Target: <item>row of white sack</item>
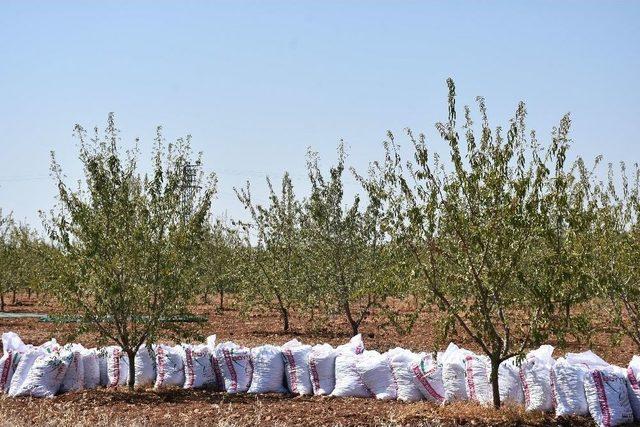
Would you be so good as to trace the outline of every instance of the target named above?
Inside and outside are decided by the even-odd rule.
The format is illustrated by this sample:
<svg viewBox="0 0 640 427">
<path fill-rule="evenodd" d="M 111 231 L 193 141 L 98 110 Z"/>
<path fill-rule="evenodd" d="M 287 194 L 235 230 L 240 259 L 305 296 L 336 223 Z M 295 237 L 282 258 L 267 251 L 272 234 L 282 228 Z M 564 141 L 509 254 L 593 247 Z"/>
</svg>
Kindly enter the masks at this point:
<svg viewBox="0 0 640 427">
<path fill-rule="evenodd" d="M 250 349 L 227 341 L 216 345 L 214 336 L 209 337 L 206 344 L 167 346 L 162 344 L 141 347 L 134 360 L 136 386 L 200 388 L 207 387 L 234 393 L 289 393 L 305 395 L 328 395 L 344 397 L 373 397 L 377 399 L 411 401 L 426 400 L 440 405 L 459 400 L 471 400 L 489 406 L 494 398 L 490 382 L 490 364 L 488 358 L 450 344 L 446 351 L 438 353 L 435 358 L 428 354 L 396 348 L 383 353 L 365 349 L 359 334 L 337 349 L 328 344 L 309 346 L 293 340 L 281 346 L 264 345 Z M 627 369 L 610 365 L 591 352 L 571 353 L 556 360 L 552 358 L 553 346 L 542 346 L 519 361 L 514 358 L 503 362 L 499 369 L 500 398 L 503 403 L 524 404 L 527 410 L 555 411 L 556 415 L 591 415 L 600 426 L 612 426 L 640 420 L 640 387 L 636 379 L 640 372 L 640 357 L 634 356 Z M 0 391 L 12 396 L 50 397 L 60 393 L 104 386 L 117 387 L 128 383 L 129 358 L 117 346 L 89 350 L 76 343 L 60 347 L 54 339 L 38 347 L 23 344 L 15 333 L 6 333 L 2 335 L 3 353 L 0 363 Z"/>
</svg>

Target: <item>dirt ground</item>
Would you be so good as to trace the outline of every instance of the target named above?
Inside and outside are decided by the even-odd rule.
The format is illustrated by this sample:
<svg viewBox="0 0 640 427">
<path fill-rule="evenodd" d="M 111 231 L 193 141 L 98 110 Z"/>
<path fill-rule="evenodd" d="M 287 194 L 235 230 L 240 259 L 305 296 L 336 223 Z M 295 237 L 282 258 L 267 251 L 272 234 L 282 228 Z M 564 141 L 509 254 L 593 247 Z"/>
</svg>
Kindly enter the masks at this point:
<svg viewBox="0 0 640 427">
<path fill-rule="evenodd" d="M 518 407 L 507 407 L 497 411 L 468 403 L 439 407 L 423 402 L 414 403 L 384 402 L 368 399 L 301 397 L 274 395 L 237 395 L 177 389 L 173 390 L 129 392 L 125 390 L 96 390 L 59 396 L 52 399 L 10 398 L 0 397 L 0 424 L 21 426 L 32 425 L 110 425 L 165 426 L 181 425 L 248 426 L 252 425 L 347 426 L 375 426 L 524 425 L 528 426 L 557 425 L 594 425 L 587 417 L 556 421 L 550 414 L 527 413 Z M 203 304 L 194 308 L 194 312 L 209 318 L 208 322 L 197 326 L 203 337 L 215 333 L 219 342 L 231 340 L 243 345 L 282 344 L 293 338 L 312 344 L 326 342 L 336 345 L 346 342 L 351 337 L 346 324 L 340 317 L 322 323 L 322 327 L 311 327 L 309 321 L 293 316 L 291 332 L 283 333 L 276 314 L 271 313 L 253 313 L 243 316 L 235 307 L 219 312 L 212 306 Z M 436 339 L 433 313 L 425 312 L 409 335 L 400 335 L 380 319 L 372 319 L 361 328 L 366 347 L 383 351 L 398 346 L 418 351 L 434 351 Z M 39 344 L 53 337 L 61 343 L 76 341 L 88 347 L 102 344 L 95 335 L 74 336 L 74 325 L 42 322 L 36 319 L 0 319 L 0 332 L 15 331 L 28 343 Z M 626 366 L 634 352 L 634 346 L 626 340 L 614 346 L 606 335 L 595 333 L 591 343 L 569 342 L 553 354 L 557 357 L 567 351 L 580 351 L 589 348 L 611 363 Z M 6 311 L 52 313 L 57 308 L 20 295 L 17 304 L 8 306 Z M 464 336 L 455 336 L 450 339 L 462 346 L 476 350 L 475 346 Z"/>
</svg>

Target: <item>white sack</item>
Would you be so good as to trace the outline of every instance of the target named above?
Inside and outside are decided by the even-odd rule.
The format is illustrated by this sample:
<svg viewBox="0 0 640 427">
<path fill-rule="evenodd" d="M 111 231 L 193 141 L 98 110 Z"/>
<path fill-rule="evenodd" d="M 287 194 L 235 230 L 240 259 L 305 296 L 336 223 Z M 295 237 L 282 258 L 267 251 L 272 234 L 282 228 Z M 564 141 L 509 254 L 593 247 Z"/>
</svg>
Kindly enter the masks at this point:
<svg viewBox="0 0 640 427">
<path fill-rule="evenodd" d="M 363 354 L 357 354 L 345 352 L 338 355 L 335 359 L 335 387 L 330 396 L 345 397 L 372 397 L 375 395 L 366 386 L 361 378 L 356 365 L 362 360 Z"/>
<path fill-rule="evenodd" d="M 76 391 L 80 391 L 84 389 L 84 365 L 81 350 L 85 349 L 81 346 L 74 344 L 65 347 L 65 351 L 71 352 L 71 360 L 59 388 L 59 392 L 63 393 Z"/>
<path fill-rule="evenodd" d="M 464 358 L 469 355 L 474 355 L 469 350 L 461 349 L 451 342 L 445 352 L 447 359 L 442 361 L 442 375 L 445 392 L 444 397 L 444 403 L 450 403 L 456 401 L 463 401 L 468 399 L 466 373 L 466 367 L 464 362 Z"/>
<path fill-rule="evenodd" d="M 134 359 L 134 381 L 135 387 L 141 388 L 153 386 L 156 380 L 156 356 L 154 346 L 150 346 L 143 344 L 138 350 Z"/>
<path fill-rule="evenodd" d="M 414 381 L 414 375 L 412 371 L 412 364 L 420 364 L 420 360 L 426 355 L 423 353 L 417 354 L 405 349 L 398 348 L 387 351 L 387 355 L 397 386 L 397 399 L 406 402 L 413 402 L 422 400 L 422 394 L 420 389 Z"/>
<path fill-rule="evenodd" d="M 40 353 L 30 368 L 26 378 L 20 389 L 14 396 L 52 397 L 57 394 L 66 372 L 73 358 L 73 353 L 65 349 L 60 351 L 56 351 Z"/>
<path fill-rule="evenodd" d="M 284 344 L 281 349 L 285 367 L 285 376 L 290 393 L 301 395 L 309 395 L 313 394 L 313 390 L 309 368 L 309 354 L 311 351 L 311 346 L 302 344 L 298 340 L 294 339 Z"/>
<path fill-rule="evenodd" d="M 484 405 L 492 405 L 493 397 L 492 387 L 490 382 L 491 366 L 490 359 L 484 355 L 469 354 L 464 357 L 464 362 L 466 373 L 466 388 L 468 399 Z"/>
<path fill-rule="evenodd" d="M 37 347 L 30 347 L 21 356 L 12 376 L 8 394 L 13 397 L 20 395 L 24 392 L 23 386 L 33 365 L 38 357 L 44 354 L 43 350 Z"/>
<path fill-rule="evenodd" d="M 588 409 L 584 386 L 584 377 L 591 369 L 607 367 L 609 364 L 590 351 L 580 353 L 568 353 L 565 358 L 559 358 L 554 365 L 553 370 L 553 377 L 555 389 L 556 416 L 580 415 L 588 415 Z"/>
<path fill-rule="evenodd" d="M 504 403 L 520 404 L 518 405 L 524 404 L 524 395 L 522 381 L 520 375 L 520 367 L 518 365 L 515 357 L 503 361 L 500 365 L 498 376 L 500 400 Z"/>
<path fill-rule="evenodd" d="M 361 334 L 357 334 L 351 338 L 349 342 L 345 344 L 339 345 L 336 349 L 338 353 L 347 352 L 358 354 L 362 354 L 365 350 L 364 343 Z"/>
<path fill-rule="evenodd" d="M 324 343 L 313 346 L 309 354 L 309 367 L 312 386 L 314 395 L 330 395 L 335 386 L 335 360 L 339 352 L 329 344 Z"/>
<path fill-rule="evenodd" d="M 109 384 L 107 365 L 107 360 L 109 356 L 109 352 L 108 347 L 103 347 L 97 350 L 98 362 L 99 369 L 100 373 L 100 386 L 107 387 Z"/>
<path fill-rule="evenodd" d="M 225 386 L 224 379 L 222 373 L 219 362 L 216 356 L 216 334 L 209 336 L 206 340 L 206 344 L 209 351 L 212 356 L 211 361 L 215 379 L 215 389 L 219 391 L 225 391 Z"/>
<path fill-rule="evenodd" d="M 100 375 L 99 360 L 97 351 L 94 347 L 94 349 L 85 349 L 81 350 L 81 355 L 83 363 L 84 375 L 84 389 L 94 389 L 100 386 Z"/>
<path fill-rule="evenodd" d="M 589 371 L 585 376 L 584 386 L 589 410 L 589 412 L 594 420 L 599 426 L 606 427 L 610 427 L 633 422 L 633 414 L 628 397 L 625 371 L 620 368 L 611 367 L 609 368 L 599 368 Z"/>
<path fill-rule="evenodd" d="M 179 387 L 183 387 L 185 380 L 185 376 L 183 359 L 184 351 L 182 347 L 178 345 L 172 347 L 160 344 L 155 347 L 157 373 L 154 388 L 158 389 L 164 387 L 174 386 Z"/>
<path fill-rule="evenodd" d="M 442 375 L 443 369 L 443 363 L 440 357 L 436 362 L 430 355 L 425 355 L 418 361 L 411 364 L 411 371 L 414 383 L 420 391 L 422 396 L 428 401 L 439 405 L 444 403 L 446 393 Z"/>
<path fill-rule="evenodd" d="M 635 420 L 640 422 L 640 384 L 637 379 L 640 378 L 640 356 L 634 355 L 627 368 L 627 385 L 629 401 L 632 408 Z"/>
<path fill-rule="evenodd" d="M 251 357 L 253 368 L 253 372 L 251 384 L 248 393 L 286 393 L 287 389 L 285 385 L 285 367 L 282 352 L 280 348 L 272 345 L 265 345 L 251 348 Z"/>
<path fill-rule="evenodd" d="M 216 384 L 216 380 L 211 361 L 211 354 L 207 346 L 202 344 L 196 345 L 187 345 L 183 344 L 184 370 L 185 379 L 184 384 L 184 389 L 195 388 L 213 388 Z"/>
<path fill-rule="evenodd" d="M 18 364 L 21 355 L 27 348 L 17 334 L 13 332 L 2 333 L 2 345 L 3 351 L 2 356 L 0 359 L 0 393 L 8 393 L 13 374 Z"/>
<path fill-rule="evenodd" d="M 349 343 L 341 345 L 334 349 L 330 344 L 321 344 L 313 346 L 309 354 L 309 368 L 311 381 L 314 395 L 327 395 L 331 394 L 335 386 L 335 359 L 341 352 L 360 354 L 364 351 L 364 344 L 360 333 L 350 339 Z"/>
<path fill-rule="evenodd" d="M 247 392 L 251 383 L 253 371 L 250 349 L 239 346 L 231 341 L 219 344 L 216 348 L 216 357 L 222 376 L 226 392 L 231 394 Z"/>
<path fill-rule="evenodd" d="M 554 405 L 554 388 L 552 385 L 552 369 L 554 362 L 552 355 L 554 348 L 548 345 L 544 345 L 537 349 L 529 352 L 522 364 L 520 370 L 520 374 L 523 386 L 525 406 L 525 409 L 531 411 L 550 411 Z"/>
<path fill-rule="evenodd" d="M 129 359 L 126 353 L 118 346 L 111 346 L 106 348 L 106 359 L 107 381 L 108 387 L 118 387 L 127 385 L 129 374 Z"/>
<path fill-rule="evenodd" d="M 379 400 L 395 400 L 397 397 L 397 384 L 392 372 L 390 364 L 387 358 L 386 354 L 381 354 L 376 351 L 366 351 L 358 356 L 358 362 L 356 366 L 360 377 L 368 390 Z"/>
</svg>

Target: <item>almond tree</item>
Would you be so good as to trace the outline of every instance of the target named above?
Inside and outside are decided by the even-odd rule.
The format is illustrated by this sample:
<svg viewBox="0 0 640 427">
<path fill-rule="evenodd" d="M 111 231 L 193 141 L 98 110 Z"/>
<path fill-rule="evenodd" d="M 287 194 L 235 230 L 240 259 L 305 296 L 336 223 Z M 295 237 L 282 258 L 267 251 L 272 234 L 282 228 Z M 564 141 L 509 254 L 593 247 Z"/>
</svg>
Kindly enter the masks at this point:
<svg viewBox="0 0 640 427">
<path fill-rule="evenodd" d="M 2 211 L 0 208 L 0 312 L 4 312 L 5 306 L 4 293 L 8 291 L 12 283 L 12 272 L 11 265 L 13 262 L 15 255 L 15 246 L 12 240 L 12 232 L 14 225 L 13 220 L 11 215 L 5 216 L 2 215 Z"/>
<path fill-rule="evenodd" d="M 269 205 L 256 204 L 252 198 L 249 181 L 246 187 L 235 191 L 239 199 L 249 213 L 252 220 L 238 223 L 245 233 L 245 245 L 247 249 L 241 252 L 244 260 L 241 266 L 242 274 L 241 292 L 245 295 L 244 302 L 277 310 L 281 318 L 283 331 L 289 331 L 292 308 L 303 303 L 307 298 L 303 281 L 304 255 L 301 244 L 301 206 L 295 195 L 293 185 L 288 173 L 285 173 L 282 179 L 280 193 L 276 192 L 269 178 L 267 180 Z"/>
<path fill-rule="evenodd" d="M 209 228 L 205 235 L 198 268 L 198 276 L 201 283 L 205 303 L 207 303 L 209 293 L 214 292 L 219 296 L 218 311 L 224 310 L 224 298 L 226 293 L 236 291 L 240 281 L 242 253 L 244 250 L 238 230 L 228 227 L 221 220 L 217 220 Z"/>
<path fill-rule="evenodd" d="M 379 225 L 380 211 L 372 205 L 361 207 L 360 197 L 356 195 L 350 205 L 345 204 L 342 176 L 345 168 L 345 155 L 344 148 L 341 143 L 338 148 L 338 163 L 330 168 L 329 176 L 325 178 L 320 169 L 317 155 L 309 152 L 308 163 L 308 172 L 311 185 L 311 194 L 305 204 L 303 230 L 305 245 L 308 249 L 311 261 L 310 266 L 317 281 L 315 285 L 323 300 L 329 302 L 329 306 L 340 312 L 345 316 L 354 335 L 358 333 L 361 325 L 370 315 L 373 309 L 388 296 L 385 278 L 386 271 L 383 265 L 385 246 Z"/>
<path fill-rule="evenodd" d="M 640 268 L 638 261 L 640 254 L 640 168 L 635 163 L 631 179 L 628 175 L 625 164 L 621 162 L 621 187 L 616 189 L 616 177 L 610 164 L 608 183 L 601 183 L 599 187 L 598 237 L 596 244 L 597 251 L 596 260 L 592 265 L 599 297 L 599 307 L 607 314 L 607 318 L 640 349 Z"/>
<path fill-rule="evenodd" d="M 437 123 L 436 128 L 448 146 L 450 163 L 442 163 L 437 154 L 429 148 L 425 136 L 406 131 L 412 143 L 414 161 L 403 163 L 393 136 L 390 132 L 384 161 L 373 164 L 370 178 L 364 183 L 370 199 L 382 205 L 385 215 L 382 222 L 387 238 L 405 246 L 413 254 L 415 269 L 414 274 L 446 317 L 446 325 L 460 327 L 491 361 L 491 378 L 494 406 L 499 407 L 498 367 L 501 362 L 538 343 L 551 332 L 558 309 L 557 281 L 551 281 L 547 272 L 539 268 L 543 253 L 548 250 L 547 233 L 557 225 L 545 211 L 543 204 L 557 199 L 549 194 L 567 189 L 554 187 L 552 170 L 564 168 L 570 122 L 566 115 L 552 134 L 552 143 L 543 150 L 533 134 L 528 138 L 525 126 L 526 107 L 521 102 L 505 136 L 500 126 L 493 132 L 488 123 L 484 99 L 477 98 L 482 119 L 477 137 L 469 109 L 465 107 L 465 121 L 461 131 L 466 144 L 462 144 L 457 123 L 454 82 L 449 79 L 449 120 L 445 123 Z"/>
<path fill-rule="evenodd" d="M 79 124 L 74 130 L 79 142 L 79 158 L 84 167 L 84 179 L 79 187 L 67 185 L 60 166 L 52 155 L 52 171 L 58 190 L 58 204 L 45 224 L 52 240 L 62 254 L 53 286 L 68 315 L 80 316 L 79 332 L 94 331 L 104 339 L 120 346 L 132 362 L 141 344 L 153 341 L 163 332 L 181 332 L 182 328 L 170 320 L 185 314 L 195 289 L 193 285 L 196 262 L 208 221 L 211 201 L 215 191 L 215 177 L 198 174 L 194 187 L 185 177 L 192 160 L 189 137 L 166 145 L 158 127 L 151 174 L 141 174 L 137 162 L 137 146 L 125 153 L 120 148 L 119 132 L 115 125 L 114 116 L 110 113 L 104 134 L 96 130 L 91 138 Z M 129 363 L 129 386 L 133 389 L 135 363 Z"/>
</svg>

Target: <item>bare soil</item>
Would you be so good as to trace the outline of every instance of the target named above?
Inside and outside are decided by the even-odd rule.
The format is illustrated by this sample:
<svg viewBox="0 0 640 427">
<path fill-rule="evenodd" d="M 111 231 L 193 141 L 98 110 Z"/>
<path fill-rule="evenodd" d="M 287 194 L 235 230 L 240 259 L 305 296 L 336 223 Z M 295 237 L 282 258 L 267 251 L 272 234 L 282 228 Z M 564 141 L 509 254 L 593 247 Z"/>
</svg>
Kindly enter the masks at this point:
<svg viewBox="0 0 640 427">
<path fill-rule="evenodd" d="M 463 403 L 441 407 L 422 402 L 415 403 L 383 402 L 371 399 L 302 397 L 275 395 L 228 395 L 208 391 L 180 390 L 145 391 L 109 390 L 102 389 L 58 396 L 52 399 L 8 398 L 0 395 L 0 424 L 21 426 L 32 425 L 74 425 L 109 426 L 128 425 L 151 426 L 194 425 L 243 426 L 257 425 L 342 426 L 444 426 L 457 425 L 496 426 L 593 425 L 591 419 L 578 417 L 566 420 L 556 420 L 550 414 L 524 412 L 521 407 L 505 407 L 498 411 L 469 403 Z M 292 331 L 283 333 L 276 313 L 251 313 L 243 315 L 234 307 L 218 312 L 214 305 L 202 304 L 194 307 L 194 312 L 208 318 L 208 322 L 196 326 L 201 337 L 216 333 L 219 342 L 231 340 L 243 345 L 282 344 L 293 338 L 312 344 L 326 342 L 336 345 L 344 343 L 351 337 L 347 323 L 340 317 L 319 322 L 292 316 Z M 361 329 L 366 347 L 383 351 L 398 346 L 418 351 L 433 351 L 436 347 L 436 312 L 426 310 L 410 334 L 401 335 L 380 317 L 370 318 Z M 0 332 L 15 331 L 28 343 L 39 344 L 53 337 L 63 344 L 72 341 L 79 342 L 88 347 L 105 344 L 94 334 L 74 335 L 74 324 L 45 323 L 35 319 L 0 319 Z M 604 324 L 594 330 L 589 342 L 570 341 L 556 348 L 556 357 L 567 351 L 593 350 L 611 363 L 626 366 L 636 348 L 625 339 L 614 345 L 605 331 L 610 325 Z M 7 305 L 6 312 L 57 313 L 58 307 L 20 295 L 16 305 Z M 450 339 L 460 345 L 475 350 L 476 346 L 464 336 L 455 334 Z"/>
</svg>

